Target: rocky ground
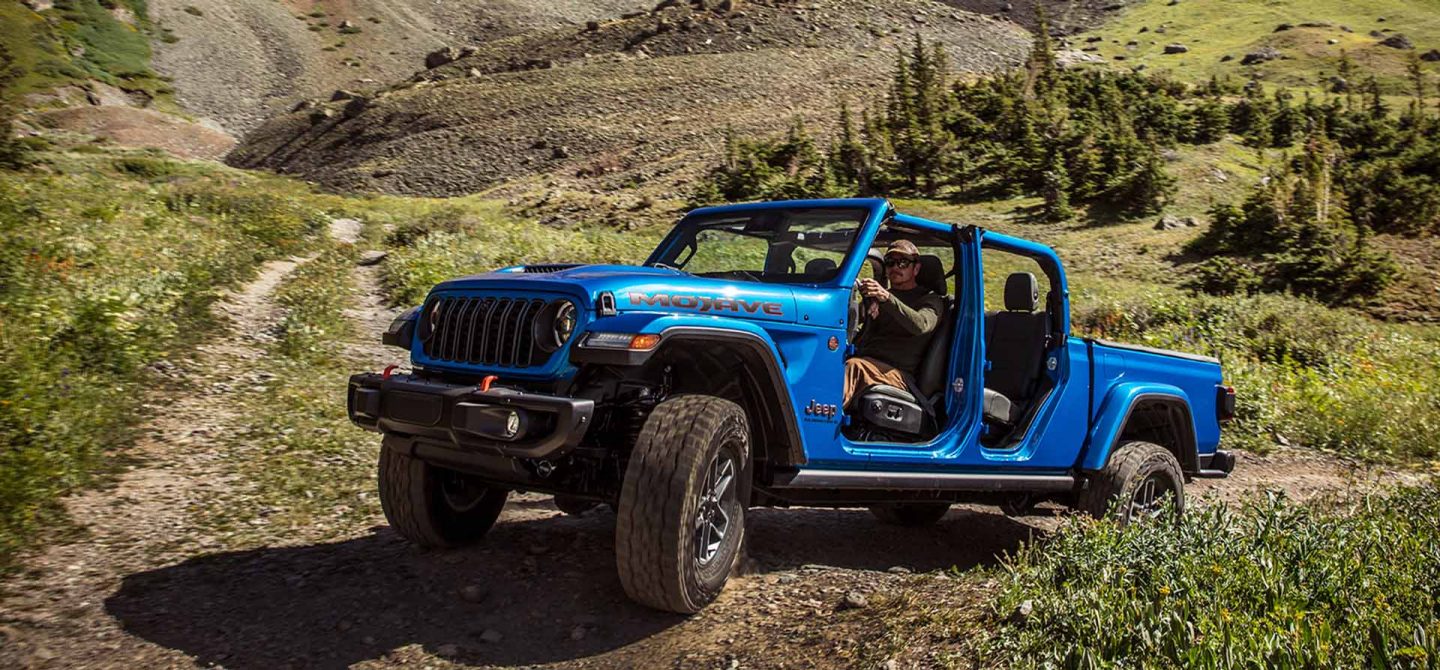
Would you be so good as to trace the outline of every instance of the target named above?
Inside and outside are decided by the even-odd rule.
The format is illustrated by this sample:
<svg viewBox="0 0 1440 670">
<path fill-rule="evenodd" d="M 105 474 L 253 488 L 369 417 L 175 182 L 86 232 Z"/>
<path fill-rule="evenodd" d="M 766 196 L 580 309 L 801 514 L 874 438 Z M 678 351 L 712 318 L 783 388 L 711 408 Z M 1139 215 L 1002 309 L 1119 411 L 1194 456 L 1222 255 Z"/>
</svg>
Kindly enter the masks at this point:
<svg viewBox="0 0 1440 670">
<path fill-rule="evenodd" d="M 155 0 L 148 5 L 153 19 L 179 39 L 155 43 L 154 67 L 175 80 L 178 101 L 190 112 L 213 120 L 238 137 L 301 99 L 329 93 L 334 89 L 371 85 L 403 78 L 422 66 L 424 53 L 449 43 L 478 44 L 523 31 L 571 25 L 649 6 L 645 0 L 572 0 L 538 3 L 498 0 L 395 2 L 372 0 Z"/>
<path fill-rule="evenodd" d="M 248 535 L 215 524 L 216 508 L 252 508 L 255 468 L 238 466 L 223 437 L 241 424 L 246 388 L 267 383 L 263 357 L 283 312 L 271 297 L 283 279 L 313 256 L 268 263 L 259 277 L 215 306 L 234 326 L 182 361 L 156 366 L 168 380 L 150 401 L 153 415 L 129 460 L 134 464 L 111 487 L 75 495 L 65 503 L 78 528 L 27 559 L 21 572 L 0 585 L 0 667 L 33 668 L 203 667 L 272 668 L 511 666 L 584 667 L 835 667 L 933 664 L 925 640 L 878 640 L 879 604 L 913 597 L 971 613 L 983 626 L 990 583 L 956 572 L 996 564 L 1003 555 L 1055 528 L 1062 511 L 1044 506 L 1032 516 L 1011 519 L 987 507 L 957 506 L 933 528 L 905 529 L 881 525 L 863 510 L 752 510 L 743 571 L 714 605 L 691 619 L 649 611 L 627 600 L 615 576 L 612 513 L 600 508 L 579 517 L 563 516 L 544 495 L 515 495 L 492 534 L 479 546 L 451 552 L 421 551 L 401 541 L 386 525 L 372 495 L 361 495 L 359 517 L 301 529 L 266 528 L 265 509 L 247 517 Z M 1407 477 L 1310 451 L 1285 448 L 1266 456 L 1243 454 L 1234 478 L 1197 482 L 1192 492 L 1204 504 L 1235 499 L 1266 488 L 1301 497 L 1351 492 Z M 398 359 L 373 336 L 393 315 L 379 300 L 375 266 L 360 266 L 337 280 L 356 287 L 348 315 L 358 326 L 341 349 L 347 365 L 374 370 Z M 331 229 L 341 243 L 360 242 L 359 222 L 340 220 Z"/>
<path fill-rule="evenodd" d="M 833 125 L 841 99 L 863 108 L 883 92 L 897 48 L 910 48 L 916 34 L 946 47 L 955 71 L 984 74 L 1021 63 L 1031 37 L 1016 23 L 923 0 L 797 2 L 790 0 L 693 5 L 677 1 L 650 12 L 568 28 L 531 32 L 482 44 L 458 44 L 402 84 L 361 89 L 276 117 L 250 133 L 229 159 L 233 164 L 299 175 L 336 189 L 431 195 L 460 195 L 506 185 L 500 194 L 600 193 L 622 189 L 663 199 L 683 198 L 696 175 L 718 158 L 726 127 L 743 134 L 780 133 L 795 116 L 819 126 Z"/>
</svg>

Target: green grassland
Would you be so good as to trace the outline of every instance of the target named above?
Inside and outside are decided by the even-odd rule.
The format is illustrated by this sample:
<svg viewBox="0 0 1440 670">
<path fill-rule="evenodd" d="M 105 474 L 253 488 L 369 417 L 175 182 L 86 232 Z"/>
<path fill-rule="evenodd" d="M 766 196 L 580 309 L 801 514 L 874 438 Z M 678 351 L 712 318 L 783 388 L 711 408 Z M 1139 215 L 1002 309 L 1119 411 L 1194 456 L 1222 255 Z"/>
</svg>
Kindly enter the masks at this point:
<svg viewBox="0 0 1440 670">
<path fill-rule="evenodd" d="M 58 0 L 53 8 L 37 13 L 19 2 L 0 2 L 0 44 L 12 54 L 22 75 L 12 92 L 17 95 L 46 91 L 62 85 L 84 85 L 92 79 L 130 92 L 142 93 L 168 111 L 177 111 L 173 105 L 173 88 L 167 80 L 154 72 L 150 65 L 152 35 L 164 33 L 149 21 L 145 0 Z M 116 18 L 121 9 L 134 17 L 132 23 Z"/>
<path fill-rule="evenodd" d="M 1147 0 L 1129 7 L 1093 31 L 1070 39 L 1077 46 L 1099 47 L 1096 53 L 1119 65 L 1146 66 L 1147 71 L 1171 75 L 1177 79 L 1198 82 L 1214 77 L 1229 77 L 1242 81 L 1255 77 L 1268 84 L 1319 91 L 1338 70 L 1343 49 L 1362 71 L 1375 74 L 1387 95 L 1405 96 L 1410 90 L 1405 69 L 1410 52 L 1379 45 L 1382 38 L 1369 36 L 1372 29 L 1403 34 L 1414 42 L 1417 53 L 1440 48 L 1440 3 L 1435 0 L 1182 0 L 1173 4 L 1166 0 Z M 1256 65 L 1240 65 L 1246 54 L 1266 45 L 1280 50 L 1286 57 Z M 1189 48 L 1188 54 L 1163 54 L 1164 46 L 1177 43 Z M 1440 72 L 1440 62 L 1426 62 L 1422 67 L 1432 75 Z M 1292 24 L 1292 29 L 1276 32 L 1280 24 Z M 1091 36 L 1102 38 L 1100 42 L 1086 43 Z M 1303 23 L 1330 25 L 1306 27 Z M 1123 55 L 1123 64 L 1113 60 Z"/>
<path fill-rule="evenodd" d="M 63 492 L 92 481 L 92 473 L 113 463 L 111 453 L 128 445 L 141 412 L 139 391 L 155 381 L 146 365 L 184 350 L 213 330 L 208 307 L 220 290 L 247 278 L 261 261 L 309 249 L 324 222 L 323 212 L 303 184 L 206 163 L 178 162 L 149 153 L 96 151 L 39 154 L 32 169 L 0 177 L 0 363 L 8 371 L 0 385 L 0 539 L 0 557 L 8 557 L 25 538 L 55 519 L 52 501 Z"/>
</svg>

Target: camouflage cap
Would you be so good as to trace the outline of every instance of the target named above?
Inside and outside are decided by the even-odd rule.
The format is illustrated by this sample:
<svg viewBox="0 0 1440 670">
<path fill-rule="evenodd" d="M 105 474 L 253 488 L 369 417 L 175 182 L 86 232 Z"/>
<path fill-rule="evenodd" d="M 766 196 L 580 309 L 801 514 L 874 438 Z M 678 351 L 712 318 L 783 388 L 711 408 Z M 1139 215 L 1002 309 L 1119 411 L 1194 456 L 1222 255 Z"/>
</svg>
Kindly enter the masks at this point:
<svg viewBox="0 0 1440 670">
<path fill-rule="evenodd" d="M 889 244 L 885 253 L 887 257 L 892 254 L 902 254 L 913 259 L 919 257 L 919 250 L 913 243 L 908 240 L 900 239 Z"/>
</svg>

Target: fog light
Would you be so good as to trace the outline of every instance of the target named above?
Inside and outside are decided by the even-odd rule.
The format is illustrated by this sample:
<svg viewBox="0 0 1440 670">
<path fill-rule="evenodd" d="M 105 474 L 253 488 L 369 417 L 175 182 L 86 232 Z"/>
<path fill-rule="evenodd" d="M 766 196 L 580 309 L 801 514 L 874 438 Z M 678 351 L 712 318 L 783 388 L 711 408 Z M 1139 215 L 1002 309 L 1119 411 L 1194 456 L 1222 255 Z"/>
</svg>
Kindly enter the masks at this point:
<svg viewBox="0 0 1440 670">
<path fill-rule="evenodd" d="M 505 420 L 505 424 L 502 436 L 506 438 L 513 438 L 519 432 L 521 425 L 521 419 L 518 412 L 512 410 L 508 412 Z"/>
</svg>

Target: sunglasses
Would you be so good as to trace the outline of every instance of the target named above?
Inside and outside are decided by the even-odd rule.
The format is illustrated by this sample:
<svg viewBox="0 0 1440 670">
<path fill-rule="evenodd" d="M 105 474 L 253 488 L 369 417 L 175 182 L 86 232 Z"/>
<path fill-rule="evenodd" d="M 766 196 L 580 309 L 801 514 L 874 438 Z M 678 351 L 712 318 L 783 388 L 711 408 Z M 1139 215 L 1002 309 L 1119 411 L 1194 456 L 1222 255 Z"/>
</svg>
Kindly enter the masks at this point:
<svg viewBox="0 0 1440 670">
<path fill-rule="evenodd" d="M 917 261 L 906 259 L 886 259 L 883 264 L 887 268 L 894 268 L 905 269 L 917 264 Z"/>
</svg>

